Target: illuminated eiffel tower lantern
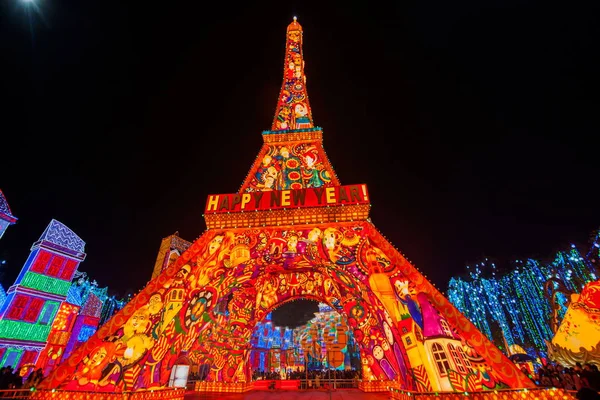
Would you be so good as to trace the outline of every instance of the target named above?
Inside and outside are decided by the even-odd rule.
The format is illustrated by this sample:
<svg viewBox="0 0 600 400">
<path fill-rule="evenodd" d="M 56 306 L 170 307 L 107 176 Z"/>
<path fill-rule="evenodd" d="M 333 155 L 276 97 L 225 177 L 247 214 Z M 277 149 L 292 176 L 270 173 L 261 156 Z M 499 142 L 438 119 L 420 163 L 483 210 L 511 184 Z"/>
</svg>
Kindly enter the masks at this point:
<svg viewBox="0 0 600 400">
<path fill-rule="evenodd" d="M 208 195 L 205 209 L 206 232 L 190 246 L 66 361 L 52 372 L 42 385 L 48 388 L 115 392 L 168 387 L 170 374 L 185 358 L 194 364 L 209 367 L 204 390 L 237 390 L 251 379 L 249 356 L 251 335 L 256 325 L 278 306 L 295 299 L 308 298 L 323 302 L 345 316 L 360 349 L 364 380 L 382 391 L 390 386 L 419 391 L 479 391 L 504 387 L 531 388 L 535 385 L 471 323 L 397 250 L 386 240 L 369 219 L 370 201 L 366 184 L 341 185 L 323 149 L 323 130 L 314 124 L 306 86 L 305 64 L 302 53 L 303 33 L 301 25 L 295 19 L 287 28 L 283 81 L 271 130 L 262 132 L 263 146 L 237 193 Z"/>
</svg>

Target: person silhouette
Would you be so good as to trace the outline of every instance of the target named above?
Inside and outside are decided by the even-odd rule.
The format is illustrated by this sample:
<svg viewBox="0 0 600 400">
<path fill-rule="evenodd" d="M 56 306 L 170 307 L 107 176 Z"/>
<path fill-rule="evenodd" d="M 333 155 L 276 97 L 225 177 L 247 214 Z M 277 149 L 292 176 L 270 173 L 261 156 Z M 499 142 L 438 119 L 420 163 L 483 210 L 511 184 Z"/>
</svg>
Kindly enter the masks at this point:
<svg viewBox="0 0 600 400">
<path fill-rule="evenodd" d="M 594 390 L 588 387 L 583 387 L 577 391 L 576 396 L 575 394 L 576 399 L 581 400 L 600 400 L 600 394 Z"/>
</svg>

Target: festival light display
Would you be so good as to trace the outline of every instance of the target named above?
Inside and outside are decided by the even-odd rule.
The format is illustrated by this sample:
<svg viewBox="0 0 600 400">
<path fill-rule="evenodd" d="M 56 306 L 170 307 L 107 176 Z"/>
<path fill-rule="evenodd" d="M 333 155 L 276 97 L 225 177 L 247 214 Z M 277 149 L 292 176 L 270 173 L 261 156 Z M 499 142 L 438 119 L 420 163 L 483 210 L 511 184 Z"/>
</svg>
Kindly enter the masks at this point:
<svg viewBox="0 0 600 400">
<path fill-rule="evenodd" d="M 598 278 L 592 265 L 573 244 L 569 250 L 557 252 L 551 263 L 543 264 L 534 259 L 518 260 L 514 263 L 512 271 L 500 276 L 494 263 L 486 259 L 484 262 L 468 267 L 470 280 L 453 277 L 449 282 L 448 298 L 462 312 L 491 340 L 503 347 L 505 352 L 510 353 L 506 346 L 520 345 L 534 358 L 547 356 L 547 342 L 551 340 L 558 325 L 567 311 L 568 297 L 569 293 L 579 293 L 585 284 Z"/>
<path fill-rule="evenodd" d="M 0 310 L 0 366 L 9 365 L 16 369 L 22 365 L 35 363 L 45 346 L 56 316 L 66 298 L 71 282 L 80 262 L 85 259 L 84 247 L 85 243 L 72 231 L 62 223 L 52 219 L 38 241 L 33 244 L 30 254 L 14 284 L 7 290 L 7 298 Z"/>
<path fill-rule="evenodd" d="M 36 363 L 38 367 L 43 368 L 45 375 L 55 365 L 59 363 L 65 353 L 65 349 L 71 336 L 74 323 L 78 313 L 80 311 L 80 307 L 74 304 L 65 301 L 61 305 L 54 319 L 45 347 L 40 353 Z"/>
<path fill-rule="evenodd" d="M 335 369 L 342 370 L 356 368 L 360 368 L 360 352 L 353 335 L 353 330 L 349 328 L 343 315 L 337 312 L 331 307 L 323 303 L 319 303 L 319 312 L 305 325 L 294 329 L 295 347 L 299 349 L 299 356 L 306 361 L 307 369 Z"/>
<path fill-rule="evenodd" d="M 600 229 L 593 232 L 591 240 L 591 244 L 585 258 L 593 265 L 597 266 L 600 258 Z"/>
<path fill-rule="evenodd" d="M 309 370 L 319 370 L 332 368 L 342 370 L 361 366 L 352 362 L 360 359 L 359 350 L 353 337 L 352 330 L 348 328 L 343 316 L 324 303 L 319 303 L 319 312 L 309 321 L 304 325 L 294 328 L 281 327 L 273 325 L 270 313 L 266 316 L 264 321 L 257 324 L 250 341 L 251 345 L 250 362 L 252 370 L 278 372 L 282 370 L 302 371 Z"/>
<path fill-rule="evenodd" d="M 252 370 L 275 372 L 292 368 L 305 367 L 294 343 L 294 330 L 290 328 L 277 326 L 274 325 L 271 318 L 271 313 L 268 313 L 262 322 L 257 323 L 256 327 L 250 341 L 251 346 L 250 361 Z"/>
<path fill-rule="evenodd" d="M 50 374 L 42 383 L 42 387 L 106 393 L 166 388 L 172 370 L 187 362 L 211 366 L 203 390 L 244 390 L 251 377 L 251 336 L 257 325 L 277 306 L 301 298 L 318 300 L 343 315 L 359 347 L 364 379 L 385 390 L 387 382 L 404 389 L 422 391 L 479 391 L 504 387 L 534 387 L 533 383 L 512 363 L 466 318 L 377 230 L 368 217 L 371 201 L 365 184 L 341 186 L 323 150 L 321 129 L 314 126 L 305 85 L 301 27 L 295 19 L 288 27 L 283 82 L 272 130 L 263 132 L 264 145 L 238 193 L 209 195 L 204 209 L 208 230 Z M 341 351 L 348 339 L 336 334 L 344 342 L 331 344 L 334 351 Z"/>
</svg>

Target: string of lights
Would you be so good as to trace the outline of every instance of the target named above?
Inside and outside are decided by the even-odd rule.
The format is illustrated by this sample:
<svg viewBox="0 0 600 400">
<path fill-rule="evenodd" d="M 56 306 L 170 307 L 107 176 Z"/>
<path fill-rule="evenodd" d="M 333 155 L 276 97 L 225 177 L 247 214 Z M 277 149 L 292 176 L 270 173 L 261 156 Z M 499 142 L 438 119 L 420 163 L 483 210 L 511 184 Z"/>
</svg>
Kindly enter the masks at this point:
<svg viewBox="0 0 600 400">
<path fill-rule="evenodd" d="M 553 336 L 551 317 L 554 311 L 550 299 L 554 296 L 559 320 L 563 318 L 567 309 L 569 293 L 579 293 L 585 284 L 597 279 L 593 264 L 598 256 L 600 235 L 596 234 L 591 249 L 584 257 L 574 244 L 568 251 L 558 251 L 551 262 L 545 263 L 532 259 L 513 261 L 511 271 L 500 276 L 494 262 L 487 259 L 475 265 L 467 266 L 468 278 L 454 277 L 449 280 L 448 299 L 491 340 L 499 347 L 509 354 L 508 346 L 519 345 L 530 355 L 536 357 L 546 357 L 546 341 L 550 341 Z"/>
</svg>

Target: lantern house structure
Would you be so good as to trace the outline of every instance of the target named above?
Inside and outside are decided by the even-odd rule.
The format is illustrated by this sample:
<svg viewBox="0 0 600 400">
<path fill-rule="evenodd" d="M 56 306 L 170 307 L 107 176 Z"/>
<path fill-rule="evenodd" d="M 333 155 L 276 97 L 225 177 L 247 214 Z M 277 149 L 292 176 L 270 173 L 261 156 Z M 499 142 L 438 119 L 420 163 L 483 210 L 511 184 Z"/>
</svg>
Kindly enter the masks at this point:
<svg viewBox="0 0 600 400">
<path fill-rule="evenodd" d="M 0 189 L 0 237 L 1 239 L 8 226 L 16 223 L 17 219 L 12 213 L 6 198 Z"/>
<path fill-rule="evenodd" d="M 451 389 L 459 393 L 501 388 L 534 388 L 534 384 L 426 279 L 424 275 L 382 235 L 369 218 L 371 200 L 366 183 L 342 185 L 323 149 L 323 130 L 314 124 L 306 87 L 305 64 L 302 53 L 303 29 L 295 19 L 287 28 L 282 84 L 271 129 L 262 133 L 263 144 L 254 163 L 236 193 L 208 195 L 204 212 L 207 230 L 137 295 L 42 381 L 41 388 L 77 391 L 122 392 L 168 388 L 173 369 L 184 356 L 194 364 L 211 366 L 201 390 L 232 392 L 251 389 L 251 336 L 256 326 L 281 304 L 301 298 L 322 302 L 344 316 L 360 350 L 364 390 L 388 391 L 390 387 L 415 391 Z M 477 366 L 446 362 L 456 350 L 458 361 L 462 354 L 456 347 L 459 343 L 463 352 L 478 360 Z M 422 343 L 423 351 L 410 354 L 403 328 L 414 333 L 410 338 Z M 338 352 L 345 344 L 346 337 L 330 349 Z M 331 358 L 337 364 L 344 361 L 335 355 Z"/>
<path fill-rule="evenodd" d="M 73 284 L 69 293 L 69 299 L 72 299 L 73 303 L 80 305 L 80 311 L 75 319 L 69 340 L 65 348 L 65 358 L 82 343 L 86 341 L 98 328 L 101 323 L 102 312 L 105 308 L 109 298 L 107 294 L 107 288 L 99 288 L 94 280 L 90 283 L 86 277 L 82 277 Z"/>
<path fill-rule="evenodd" d="M 32 245 L 29 256 L 15 282 L 7 291 L 7 298 L 0 310 L 0 366 L 11 366 L 15 369 L 22 365 L 35 363 L 45 346 L 55 318 L 67 296 L 73 276 L 86 255 L 84 251 L 85 243 L 68 227 L 56 220 L 52 220 L 44 231 L 39 240 Z"/>
<path fill-rule="evenodd" d="M 151 280 L 155 278 L 169 266 L 186 250 L 191 246 L 191 243 L 179 237 L 179 233 L 177 232 L 162 239 L 161 243 L 151 278 Z"/>
<path fill-rule="evenodd" d="M 95 280 L 90 281 L 86 273 L 77 271 L 75 275 L 67 296 L 55 318 L 47 340 L 46 346 L 39 356 L 35 366 L 43 369 L 45 375 L 64 358 L 67 357 L 93 334 L 103 322 L 103 315 L 111 315 L 124 306 L 124 302 L 116 300 L 113 296 L 108 296 L 108 287 L 100 288 Z"/>
<path fill-rule="evenodd" d="M 71 338 L 75 321 L 80 310 L 80 306 L 64 300 L 61 304 L 52 324 L 45 346 L 41 352 L 35 364 L 37 368 L 42 368 L 45 374 L 54 366 L 60 362 L 65 353 L 66 346 Z"/>
</svg>

